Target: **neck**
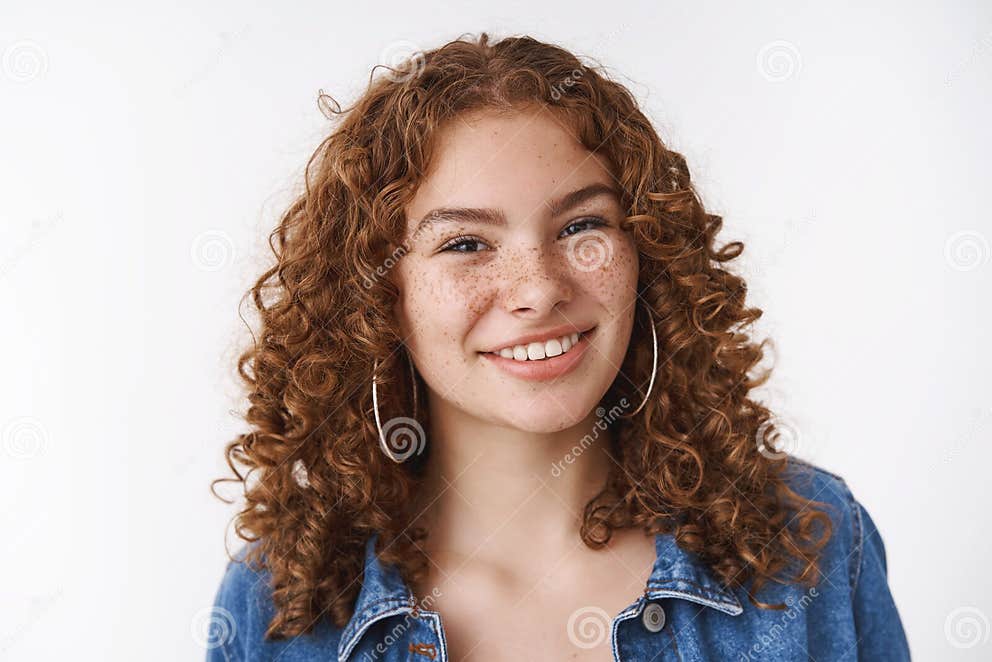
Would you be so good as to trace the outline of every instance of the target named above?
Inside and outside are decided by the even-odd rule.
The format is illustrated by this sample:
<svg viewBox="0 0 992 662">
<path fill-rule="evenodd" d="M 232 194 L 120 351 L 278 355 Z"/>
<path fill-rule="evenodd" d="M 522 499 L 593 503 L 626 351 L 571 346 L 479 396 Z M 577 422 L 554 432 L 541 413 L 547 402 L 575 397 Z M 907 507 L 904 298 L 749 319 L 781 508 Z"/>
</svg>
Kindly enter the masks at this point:
<svg viewBox="0 0 992 662">
<path fill-rule="evenodd" d="M 431 403 L 430 457 L 419 498 L 417 525 L 426 526 L 430 534 L 425 547 L 432 559 L 445 559 L 458 566 L 469 561 L 492 565 L 514 572 L 533 567 L 538 556 L 553 559 L 581 544 L 579 533 L 585 505 L 605 484 L 610 466 L 610 435 L 594 411 L 576 425 L 556 432 L 538 433 L 493 424 L 471 417 L 459 410 Z"/>
</svg>

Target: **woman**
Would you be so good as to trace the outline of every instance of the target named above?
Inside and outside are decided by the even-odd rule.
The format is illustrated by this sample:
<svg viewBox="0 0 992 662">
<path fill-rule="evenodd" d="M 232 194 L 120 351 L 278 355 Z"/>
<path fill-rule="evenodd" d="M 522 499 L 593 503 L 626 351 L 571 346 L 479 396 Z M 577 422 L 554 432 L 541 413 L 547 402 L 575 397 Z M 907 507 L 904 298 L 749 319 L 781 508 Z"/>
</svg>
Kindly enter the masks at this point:
<svg viewBox="0 0 992 662">
<path fill-rule="evenodd" d="M 247 497 L 236 527 L 248 543 L 230 563 L 217 595 L 207 653 L 210 660 L 540 660 L 909 659 L 905 636 L 887 584 L 883 543 L 870 518 L 840 478 L 782 453 L 770 411 L 747 395 L 769 377 L 750 375 L 764 352 L 744 331 L 762 312 L 745 306 L 746 283 L 724 267 L 744 250 L 740 241 L 715 248 L 722 218 L 704 211 L 682 156 L 665 146 L 626 89 L 561 48 L 523 37 L 491 43 L 484 32 L 477 41 L 457 41 L 419 55 L 375 82 L 323 142 L 306 168 L 306 188 L 274 231 L 276 262 L 251 291 L 261 317 L 260 336 L 238 365 L 250 389 L 249 432 L 228 445 L 228 461 Z"/>
</svg>

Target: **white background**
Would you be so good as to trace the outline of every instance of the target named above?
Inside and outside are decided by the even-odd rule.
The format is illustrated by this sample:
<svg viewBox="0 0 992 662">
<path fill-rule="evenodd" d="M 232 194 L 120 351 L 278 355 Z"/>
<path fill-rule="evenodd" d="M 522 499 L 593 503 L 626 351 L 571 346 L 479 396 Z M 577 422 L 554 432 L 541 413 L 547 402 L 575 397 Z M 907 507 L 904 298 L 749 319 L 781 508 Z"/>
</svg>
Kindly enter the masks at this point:
<svg viewBox="0 0 992 662">
<path fill-rule="evenodd" d="M 243 427 L 232 411 L 244 409 L 233 360 L 248 338 L 238 315 L 238 299 L 268 262 L 266 239 L 328 125 L 314 102 L 321 87 L 345 105 L 364 89 L 372 66 L 414 47 L 433 48 L 463 33 L 530 34 L 599 60 L 631 87 L 669 146 L 683 153 L 708 209 L 725 217 L 724 241 L 745 240 L 752 303 L 766 310 L 758 329 L 776 342 L 777 372 L 761 396 L 800 432 L 797 453 L 843 476 L 877 522 L 887 549 L 891 586 L 915 655 L 920 660 L 991 660 L 992 579 L 987 491 L 992 435 L 989 346 L 992 224 L 988 204 L 992 142 L 992 5 L 979 2 L 800 3 L 548 2 L 458 4 L 193 2 L 139 8 L 129 3 L 6 3 L 0 13 L 0 191 L 0 359 L 0 659 L 196 660 L 204 655 L 193 634 L 198 613 L 211 604 L 223 569 L 225 529 L 234 511 L 209 495 L 209 480 L 227 473 L 221 449 Z"/>
</svg>

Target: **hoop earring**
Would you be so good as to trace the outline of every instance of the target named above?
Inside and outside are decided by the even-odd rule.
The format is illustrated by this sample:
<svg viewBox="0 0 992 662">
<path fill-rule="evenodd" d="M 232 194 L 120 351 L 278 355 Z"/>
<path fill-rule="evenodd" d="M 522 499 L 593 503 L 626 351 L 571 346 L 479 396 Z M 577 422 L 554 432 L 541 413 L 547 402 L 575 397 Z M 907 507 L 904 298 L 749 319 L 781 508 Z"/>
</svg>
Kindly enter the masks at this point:
<svg viewBox="0 0 992 662">
<path fill-rule="evenodd" d="M 412 456 L 413 452 L 404 453 L 398 456 L 393 454 L 388 445 L 381 423 L 378 404 L 376 375 L 378 370 L 378 358 L 374 362 L 372 378 L 372 390 L 374 417 L 382 450 L 390 459 L 397 463 L 403 463 Z M 426 436 L 416 420 L 417 412 L 417 389 L 415 369 L 408 351 L 406 355 L 410 368 L 414 406 L 413 419 L 404 418 L 394 419 L 400 422 L 407 422 L 419 433 L 414 446 L 418 453 L 423 450 L 423 445 L 426 440 Z"/>
<path fill-rule="evenodd" d="M 653 366 L 648 388 L 640 405 L 634 411 L 629 414 L 620 414 L 619 417 L 624 418 L 631 418 L 637 414 L 645 405 L 651 392 L 654 383 L 657 370 L 658 356 L 657 337 L 654 320 L 650 308 L 647 308 L 650 321 L 650 326 L 652 333 L 653 359 Z"/>
</svg>

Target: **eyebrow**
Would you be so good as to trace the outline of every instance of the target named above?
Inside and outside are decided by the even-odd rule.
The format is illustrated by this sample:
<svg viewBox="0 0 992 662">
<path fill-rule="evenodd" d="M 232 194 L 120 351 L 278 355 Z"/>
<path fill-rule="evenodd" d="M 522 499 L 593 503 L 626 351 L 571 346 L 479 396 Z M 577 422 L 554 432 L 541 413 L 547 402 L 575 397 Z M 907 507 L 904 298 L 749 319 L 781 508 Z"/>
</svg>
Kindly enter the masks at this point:
<svg viewBox="0 0 992 662">
<path fill-rule="evenodd" d="M 441 207 L 432 210 L 423 216 L 416 228 L 414 235 L 418 234 L 428 226 L 442 223 L 461 222 L 496 225 L 507 225 L 506 217 L 502 210 L 489 208 L 447 207 Z M 578 189 L 558 198 L 546 203 L 548 208 L 553 216 L 558 216 L 593 198 L 606 195 L 611 196 L 619 200 L 620 194 L 617 188 L 603 183 L 595 183 Z"/>
</svg>

